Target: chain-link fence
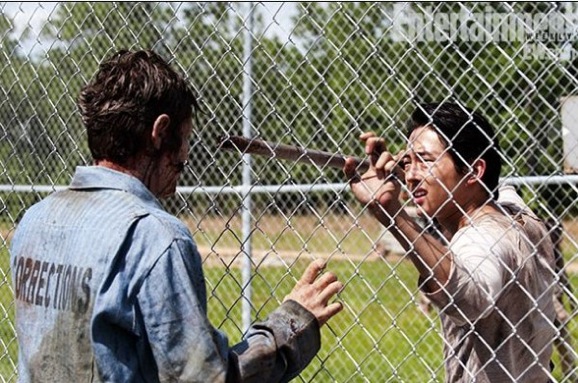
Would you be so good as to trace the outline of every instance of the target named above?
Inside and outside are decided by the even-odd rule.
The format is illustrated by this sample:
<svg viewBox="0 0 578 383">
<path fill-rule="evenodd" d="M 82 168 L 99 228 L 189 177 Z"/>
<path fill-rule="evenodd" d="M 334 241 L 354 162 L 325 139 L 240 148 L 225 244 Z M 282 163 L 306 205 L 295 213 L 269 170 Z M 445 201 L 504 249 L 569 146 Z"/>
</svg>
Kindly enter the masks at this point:
<svg viewBox="0 0 578 383">
<path fill-rule="evenodd" d="M 422 299 L 417 286 L 417 273 L 405 255 L 352 197 L 341 170 L 218 150 L 220 136 L 241 135 L 342 154 L 362 156 L 359 133 L 370 130 L 380 133 L 396 151 L 406 145 L 402 127 L 418 102 L 454 101 L 482 112 L 496 128 L 505 161 L 503 180 L 515 185 L 528 205 L 548 222 L 559 246 L 560 274 L 567 294 L 561 298 L 560 332 L 578 345 L 578 313 L 572 289 L 578 288 L 578 219 L 576 178 L 578 130 L 578 45 L 578 4 L 556 2 L 506 3 L 111 3 L 0 3 L 0 203 L 1 213 L 0 280 L 0 372 L 3 381 L 16 381 L 17 348 L 8 250 L 12 234 L 23 212 L 34 202 L 69 183 L 75 166 L 91 162 L 75 103 L 80 87 L 90 79 L 102 59 L 118 49 L 153 48 L 186 74 L 199 96 L 203 110 L 191 141 L 190 165 L 182 178 L 178 195 L 165 205 L 189 225 L 203 256 L 209 294 L 209 311 L 212 324 L 226 331 L 233 342 L 238 341 L 249 322 L 263 317 L 282 300 L 303 268 L 303 262 L 323 256 L 347 286 L 340 297 L 346 308 L 323 329 L 323 349 L 296 381 L 335 382 L 411 382 L 444 381 L 443 337 L 437 316 Z M 572 346 L 555 348 L 553 378 L 567 382 L 578 381 L 572 370 L 576 353 Z"/>
</svg>

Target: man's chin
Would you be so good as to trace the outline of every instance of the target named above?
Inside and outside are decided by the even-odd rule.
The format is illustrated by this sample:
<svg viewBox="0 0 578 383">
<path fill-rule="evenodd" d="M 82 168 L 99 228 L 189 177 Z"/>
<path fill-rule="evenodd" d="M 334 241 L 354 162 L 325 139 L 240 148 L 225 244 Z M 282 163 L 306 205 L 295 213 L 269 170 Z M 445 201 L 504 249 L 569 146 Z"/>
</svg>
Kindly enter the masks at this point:
<svg viewBox="0 0 578 383">
<path fill-rule="evenodd" d="M 418 217 L 422 219 L 432 219 L 433 217 L 425 210 L 420 206 L 417 206 L 416 211 L 417 218 Z"/>
</svg>

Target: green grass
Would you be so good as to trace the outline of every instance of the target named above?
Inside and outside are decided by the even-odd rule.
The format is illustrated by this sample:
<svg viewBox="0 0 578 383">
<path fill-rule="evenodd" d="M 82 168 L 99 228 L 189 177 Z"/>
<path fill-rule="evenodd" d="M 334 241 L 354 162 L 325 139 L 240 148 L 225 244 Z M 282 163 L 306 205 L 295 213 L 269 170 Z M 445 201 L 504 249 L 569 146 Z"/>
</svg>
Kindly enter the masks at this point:
<svg viewBox="0 0 578 383">
<path fill-rule="evenodd" d="M 339 299 L 345 306 L 344 311 L 332 319 L 322 332 L 323 344 L 318 357 L 301 376 L 306 381 L 363 381 L 378 382 L 387 381 L 388 377 L 395 381 L 421 382 L 442 380 L 442 353 L 437 321 L 434 315 L 427 317 L 418 310 L 413 302 L 416 291 L 407 290 L 405 286 L 415 286 L 415 271 L 406 261 L 398 264 L 388 264 L 382 261 L 366 262 L 360 265 L 344 261 L 331 261 L 329 267 L 347 284 Z M 219 325 L 230 337 L 231 342 L 240 341 L 242 330 L 237 327 L 241 316 L 240 288 L 230 289 L 241 278 L 239 270 L 231 269 L 224 274 L 222 268 L 210 267 L 205 269 L 211 296 L 209 300 L 210 319 L 215 325 Z M 271 267 L 261 269 L 253 281 L 254 318 L 264 318 L 268 312 L 272 311 L 289 291 L 305 266 L 306 262 L 298 262 L 289 275 L 283 268 Z"/>
<path fill-rule="evenodd" d="M 14 307 L 9 265 L 9 257 L 7 248 L 0 244 L 0 376 L 6 381 L 15 381 L 17 357 L 18 349 L 14 326 Z"/>
<path fill-rule="evenodd" d="M 253 310 L 252 318 L 256 320 L 265 318 L 267 314 L 276 308 L 290 290 L 310 259 L 308 253 L 323 252 L 332 254 L 328 267 L 347 285 L 338 298 L 345 306 L 344 311 L 331 320 L 322 330 L 322 348 L 311 364 L 296 381 L 311 382 L 443 382 L 442 338 L 439 332 L 439 322 L 434 311 L 428 317 L 417 309 L 416 271 L 410 263 L 393 258 L 384 259 L 377 256 L 365 261 L 362 257 L 370 251 L 371 241 L 380 231 L 379 227 L 363 225 L 363 230 L 353 229 L 354 225 L 343 220 L 335 220 L 330 227 L 324 223 L 307 227 L 304 222 L 293 222 L 291 231 L 281 222 L 262 221 L 253 235 L 255 249 L 265 248 L 274 244 L 280 255 L 285 251 L 304 251 L 304 243 L 309 245 L 297 260 L 288 260 L 285 265 L 258 266 L 253 270 L 252 291 Z M 237 267 L 227 267 L 221 262 L 205 262 L 210 321 L 229 335 L 232 344 L 241 340 L 241 270 Z M 14 381 L 17 348 L 13 326 L 13 297 L 8 278 L 3 273 L 9 274 L 8 253 L 6 247 L 0 247 L 0 335 L 0 375 L 7 381 Z M 238 228 L 233 226 L 225 236 L 221 226 L 208 227 L 196 226 L 196 235 L 202 235 L 204 241 L 224 242 L 227 236 L 234 239 L 224 247 L 238 246 Z M 578 340 L 577 319 L 570 323 L 574 338 Z M 578 292 L 578 274 L 570 276 L 574 289 Z M 334 249 L 341 245 L 346 256 Z M 554 375 L 560 377 L 558 366 Z M 342 233 L 340 238 L 334 233 Z"/>
<path fill-rule="evenodd" d="M 381 261 L 365 262 L 359 265 L 345 261 L 333 261 L 328 265 L 347 285 L 339 298 L 345 305 L 344 311 L 332 319 L 322 332 L 323 342 L 321 351 L 313 362 L 303 373 L 300 379 L 307 382 L 443 382 L 442 340 L 439 331 L 439 321 L 434 310 L 428 317 L 418 310 L 416 303 L 416 274 L 409 262 L 388 263 Z M 241 339 L 241 330 L 238 326 L 241 322 L 241 289 L 236 283 L 242 279 L 239 270 L 219 267 L 209 267 L 205 269 L 209 293 L 209 309 L 211 321 L 227 333 L 233 344 Z M 296 278 L 304 268 L 305 262 L 296 264 L 290 275 L 282 267 L 268 267 L 259 270 L 259 275 L 254 277 L 252 285 L 254 306 L 253 319 L 262 319 L 275 308 L 291 288 Z M 556 352 L 553 357 L 556 365 L 554 376 L 558 379 L 562 378 Z M 569 324 L 575 340 L 578 340 L 578 327 L 575 320 Z M 578 287 L 578 274 L 570 276 L 575 292 Z"/>
</svg>

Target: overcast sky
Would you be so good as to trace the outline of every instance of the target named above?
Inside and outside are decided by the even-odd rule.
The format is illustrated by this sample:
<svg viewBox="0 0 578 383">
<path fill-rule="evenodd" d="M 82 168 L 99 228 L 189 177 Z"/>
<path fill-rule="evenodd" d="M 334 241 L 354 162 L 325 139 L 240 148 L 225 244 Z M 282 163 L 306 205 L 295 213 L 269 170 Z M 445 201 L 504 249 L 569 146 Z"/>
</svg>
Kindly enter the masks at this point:
<svg viewBox="0 0 578 383">
<path fill-rule="evenodd" d="M 44 21 L 48 18 L 58 2 L 2 2 L 0 5 L 0 12 L 4 13 L 15 21 L 16 36 L 20 38 L 20 35 L 27 25 L 30 25 L 33 39 L 39 35 Z M 266 26 L 266 34 L 269 36 L 277 36 L 283 41 L 287 40 L 291 32 L 292 27 L 291 16 L 296 13 L 295 3 L 291 2 L 266 2 L 262 3 L 256 3 L 258 11 L 261 15 Z M 246 12 L 247 8 L 247 3 L 233 3 L 233 7 L 237 6 L 240 12 Z M 34 45 L 34 42 L 25 42 L 29 45 Z"/>
</svg>

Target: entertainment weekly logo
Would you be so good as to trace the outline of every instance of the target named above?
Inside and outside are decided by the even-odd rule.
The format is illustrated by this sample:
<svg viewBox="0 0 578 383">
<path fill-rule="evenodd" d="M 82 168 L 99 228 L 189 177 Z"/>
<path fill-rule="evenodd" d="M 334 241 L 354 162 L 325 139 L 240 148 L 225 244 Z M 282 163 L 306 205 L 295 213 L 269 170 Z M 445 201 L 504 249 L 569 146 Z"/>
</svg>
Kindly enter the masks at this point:
<svg viewBox="0 0 578 383">
<path fill-rule="evenodd" d="M 481 12 L 469 12 L 465 11 L 452 13 L 436 12 L 433 6 L 422 7 L 419 13 L 403 4 L 395 4 L 394 9 L 394 17 L 392 23 L 392 40 L 400 42 L 448 42 L 515 43 L 520 47 L 519 55 L 528 60 L 557 60 L 568 61 L 578 57 L 578 53 L 571 44 L 575 41 L 578 31 L 578 15 L 574 13 L 565 13 L 557 11 L 545 13 L 539 13 L 497 12 L 491 8 Z"/>
</svg>

